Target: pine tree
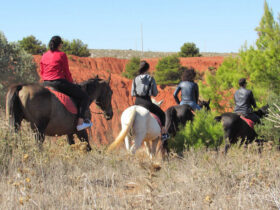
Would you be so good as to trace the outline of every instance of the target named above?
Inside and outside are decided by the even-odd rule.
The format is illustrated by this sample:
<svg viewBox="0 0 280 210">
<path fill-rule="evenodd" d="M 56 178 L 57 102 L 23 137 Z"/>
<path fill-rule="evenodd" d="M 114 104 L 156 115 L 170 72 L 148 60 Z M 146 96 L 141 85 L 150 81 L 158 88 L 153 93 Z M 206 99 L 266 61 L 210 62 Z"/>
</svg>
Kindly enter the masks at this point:
<svg viewBox="0 0 280 210">
<path fill-rule="evenodd" d="M 248 88 L 252 89 L 258 105 L 263 105 L 268 97 L 273 94 L 280 94 L 280 29 L 279 18 L 278 22 L 274 20 L 272 11 L 265 1 L 264 8 L 264 14 L 259 25 L 256 29 L 258 36 L 255 46 L 246 47 L 246 43 L 240 50 L 238 57 L 234 58 L 226 58 L 215 74 L 206 74 L 206 80 L 207 84 L 201 85 L 201 92 L 204 97 L 212 96 L 215 100 L 212 100 L 212 108 L 213 106 L 221 110 L 222 112 L 221 101 L 229 101 L 228 105 L 232 106 L 233 104 L 232 92 L 238 88 L 238 80 L 242 77 L 247 78 L 248 84 Z M 219 93 L 220 97 L 214 96 Z M 228 94 L 232 97 L 227 98 Z"/>
</svg>

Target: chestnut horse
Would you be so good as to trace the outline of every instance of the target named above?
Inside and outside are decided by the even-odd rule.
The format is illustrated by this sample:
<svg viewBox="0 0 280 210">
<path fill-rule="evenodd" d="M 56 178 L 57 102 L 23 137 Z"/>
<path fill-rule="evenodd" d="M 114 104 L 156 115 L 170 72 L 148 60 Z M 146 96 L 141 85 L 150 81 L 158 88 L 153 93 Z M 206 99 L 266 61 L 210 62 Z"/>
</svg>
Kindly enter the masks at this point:
<svg viewBox="0 0 280 210">
<path fill-rule="evenodd" d="M 69 112 L 54 94 L 40 84 L 20 84 L 18 85 L 12 85 L 8 90 L 6 97 L 6 116 L 9 121 L 9 125 L 13 127 L 17 133 L 19 129 L 22 121 L 24 119 L 30 122 L 32 130 L 35 132 L 35 138 L 41 147 L 46 135 L 49 136 L 56 136 L 67 135 L 68 144 L 74 144 L 73 135 L 76 134 L 81 141 L 86 141 L 88 144 L 87 150 L 91 150 L 88 140 L 88 135 L 86 130 L 76 131 L 77 119 L 77 115 Z M 106 119 L 110 120 L 113 115 L 112 107 L 111 103 L 112 91 L 109 84 L 110 78 L 107 80 L 100 79 L 97 75 L 96 77 L 88 80 L 78 85 L 89 95 L 90 103 L 94 102 L 102 109 Z M 87 117 L 91 118 L 90 110 L 87 111 Z"/>
</svg>

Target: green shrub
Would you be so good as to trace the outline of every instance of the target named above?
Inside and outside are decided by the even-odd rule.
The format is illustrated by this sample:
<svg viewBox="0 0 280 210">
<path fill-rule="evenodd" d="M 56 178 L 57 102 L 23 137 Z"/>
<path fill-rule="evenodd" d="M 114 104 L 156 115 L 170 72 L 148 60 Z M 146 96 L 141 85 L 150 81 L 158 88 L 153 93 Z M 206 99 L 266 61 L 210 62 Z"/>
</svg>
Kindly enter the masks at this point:
<svg viewBox="0 0 280 210">
<path fill-rule="evenodd" d="M 275 126 L 276 124 L 266 118 L 262 118 L 261 120 L 261 124 L 256 125 L 255 128 L 256 133 L 259 135 L 259 138 L 269 141 L 275 142 L 274 143 L 274 145 L 280 145 L 280 128 L 276 128 Z M 275 113 L 279 115 L 280 115 L 279 111 L 275 105 L 275 104 L 279 106 L 280 104 L 280 100 L 278 95 L 270 95 L 269 99 L 268 100 L 269 109 L 270 113 Z"/>
<path fill-rule="evenodd" d="M 125 72 L 122 73 L 123 76 L 129 79 L 132 79 L 137 76 L 138 71 L 140 63 L 140 57 L 132 57 L 126 65 L 125 68 Z"/>
<path fill-rule="evenodd" d="M 179 52 L 179 56 L 182 57 L 199 57 L 202 55 L 199 52 L 199 47 L 198 49 L 194 43 L 191 43 L 187 42 L 189 43 L 184 43 L 182 47 L 181 46 L 181 51 Z"/>
<path fill-rule="evenodd" d="M 187 122 L 186 126 L 180 130 L 174 138 L 169 141 L 169 147 L 177 152 L 182 152 L 184 149 L 192 147 L 193 148 L 199 148 L 204 147 L 209 148 L 213 148 L 217 149 L 221 145 L 223 137 L 223 128 L 221 123 L 215 121 L 214 118 L 216 115 L 215 113 L 206 111 L 207 110 L 203 109 L 196 112 L 193 122 Z"/>
<path fill-rule="evenodd" d="M 157 66 L 156 65 L 155 79 L 158 85 L 159 84 L 164 84 L 162 85 L 171 84 L 175 84 L 179 83 L 181 74 L 180 67 L 181 69 L 181 66 L 179 58 L 177 55 L 172 55 L 163 58 L 159 60 Z"/>
<path fill-rule="evenodd" d="M 33 55 L 42 54 L 47 50 L 46 46 L 40 41 L 35 38 L 35 36 L 31 35 L 27 37 L 26 37 L 19 41 L 19 44 L 21 48 L 22 48 L 28 53 Z"/>
<path fill-rule="evenodd" d="M 3 106 L 5 102 L 5 96 L 8 86 L 14 83 L 25 83 L 36 82 L 39 78 L 36 69 L 36 64 L 34 61 L 33 57 L 20 47 L 18 43 L 9 43 L 6 38 L 2 32 L 0 32 L 0 105 Z"/>
<path fill-rule="evenodd" d="M 63 40 L 62 51 L 70 55 L 75 55 L 81 57 L 86 57 L 90 56 L 90 53 L 87 45 L 82 42 L 81 40 L 77 39 L 73 39 L 71 42 L 67 40 Z"/>
</svg>

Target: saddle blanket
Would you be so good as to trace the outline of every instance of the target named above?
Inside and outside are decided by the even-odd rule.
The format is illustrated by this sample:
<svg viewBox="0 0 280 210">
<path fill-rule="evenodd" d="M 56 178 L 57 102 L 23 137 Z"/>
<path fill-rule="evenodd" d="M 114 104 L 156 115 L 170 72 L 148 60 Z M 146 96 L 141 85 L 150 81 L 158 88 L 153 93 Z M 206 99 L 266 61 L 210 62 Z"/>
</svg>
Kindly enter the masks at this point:
<svg viewBox="0 0 280 210">
<path fill-rule="evenodd" d="M 253 121 L 249 119 L 244 117 L 245 116 L 240 116 L 240 118 L 244 120 L 249 126 L 250 127 L 253 129 L 254 129 L 254 122 Z"/>
<path fill-rule="evenodd" d="M 161 122 L 158 116 L 150 112 L 150 113 L 152 116 L 153 117 L 156 119 L 161 129 L 162 125 Z"/>
<path fill-rule="evenodd" d="M 78 112 L 76 105 L 74 104 L 71 98 L 67 95 L 63 93 L 57 91 L 49 87 L 46 87 L 49 91 L 53 93 L 65 107 L 67 110 L 73 114 L 77 114 Z"/>
</svg>

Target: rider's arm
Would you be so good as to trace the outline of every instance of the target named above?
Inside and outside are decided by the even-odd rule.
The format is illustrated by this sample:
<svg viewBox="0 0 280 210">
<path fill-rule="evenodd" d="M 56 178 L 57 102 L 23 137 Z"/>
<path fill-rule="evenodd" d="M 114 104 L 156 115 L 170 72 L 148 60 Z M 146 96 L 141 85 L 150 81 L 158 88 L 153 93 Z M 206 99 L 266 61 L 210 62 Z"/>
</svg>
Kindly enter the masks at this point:
<svg viewBox="0 0 280 210">
<path fill-rule="evenodd" d="M 135 77 L 134 80 L 132 82 L 131 95 L 132 96 L 136 96 L 135 91 Z"/>
<path fill-rule="evenodd" d="M 43 80 L 42 77 L 43 79 L 44 69 L 44 63 L 43 65 L 42 61 L 40 61 L 40 74 L 41 80 Z"/>
<path fill-rule="evenodd" d="M 256 104 L 252 91 L 250 94 L 250 98 L 251 104 L 254 108 L 256 108 Z"/>
<path fill-rule="evenodd" d="M 199 88 L 196 82 L 195 84 L 195 95 L 196 103 L 198 103 L 199 95 Z"/>
<path fill-rule="evenodd" d="M 178 85 L 173 95 L 175 100 L 177 104 L 180 104 L 180 101 L 178 97 L 178 94 L 181 89 L 182 88 Z"/>
<path fill-rule="evenodd" d="M 152 76 L 151 86 L 152 96 L 155 96 L 153 97 L 157 96 L 158 92 L 157 86 L 154 78 Z"/>
<path fill-rule="evenodd" d="M 71 74 L 69 68 L 68 61 L 67 57 L 65 53 L 63 53 L 62 56 L 62 67 L 65 77 L 66 80 L 72 83 L 73 83 L 72 75 Z"/>
</svg>

